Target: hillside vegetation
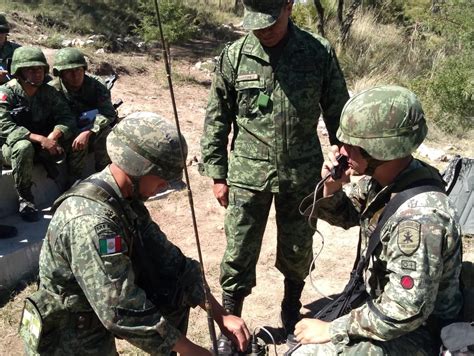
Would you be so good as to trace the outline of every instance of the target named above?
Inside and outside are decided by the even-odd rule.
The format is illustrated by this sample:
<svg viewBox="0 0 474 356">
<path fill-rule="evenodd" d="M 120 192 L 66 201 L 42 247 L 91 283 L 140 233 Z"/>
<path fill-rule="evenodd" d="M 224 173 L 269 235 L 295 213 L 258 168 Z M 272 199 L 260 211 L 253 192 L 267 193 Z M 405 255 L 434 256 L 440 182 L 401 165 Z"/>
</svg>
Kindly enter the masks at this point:
<svg viewBox="0 0 474 356">
<path fill-rule="evenodd" d="M 413 89 L 421 98 L 428 118 L 443 132 L 465 137 L 472 134 L 474 106 L 474 19 L 474 3 L 470 0 L 412 0 L 408 1 L 392 0 L 387 1 L 371 0 L 362 1 L 355 14 L 345 41 L 341 43 L 336 0 L 314 1 L 320 3 L 324 10 L 324 33 L 338 50 L 339 58 L 350 88 L 354 92 L 381 83 L 397 83 Z M 158 39 L 153 0 L 94 0 L 26 0 L 13 2 L 2 0 L 0 6 L 5 12 L 26 11 L 51 31 L 44 46 L 59 47 L 63 38 L 71 33 L 103 35 L 102 40 L 94 43 L 111 51 L 121 49 L 116 43 L 118 38 L 132 36 L 148 43 Z M 222 25 L 230 23 L 239 23 L 242 10 L 242 5 L 234 0 L 159 0 L 165 35 L 169 43 L 182 43 L 194 38 L 208 37 L 224 41 L 232 39 L 232 27 Z M 295 4 L 293 18 L 295 22 L 313 32 L 317 32 L 319 20 L 312 0 Z M 358 1 L 344 1 L 344 17 L 349 18 L 350 5 Z"/>
</svg>

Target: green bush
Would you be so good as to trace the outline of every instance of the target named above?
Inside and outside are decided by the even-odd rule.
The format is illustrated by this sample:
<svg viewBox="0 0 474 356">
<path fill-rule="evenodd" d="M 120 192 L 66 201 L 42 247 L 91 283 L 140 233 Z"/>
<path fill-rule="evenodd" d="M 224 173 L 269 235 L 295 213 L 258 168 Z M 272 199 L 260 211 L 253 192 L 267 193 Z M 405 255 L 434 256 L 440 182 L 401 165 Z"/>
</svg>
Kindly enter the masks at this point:
<svg viewBox="0 0 474 356">
<path fill-rule="evenodd" d="M 177 1 L 168 0 L 166 1 L 160 1 L 159 8 L 163 31 L 164 36 L 169 43 L 175 43 L 193 38 L 198 33 L 198 28 L 194 23 L 198 13 L 195 9 Z M 145 41 L 158 40 L 160 35 L 156 17 L 154 1 L 139 0 L 140 12 L 142 16 L 140 25 L 138 27 L 137 32 L 143 37 Z"/>
<path fill-rule="evenodd" d="M 434 68 L 432 77 L 425 79 L 419 79 L 413 82 L 414 91 L 421 94 L 427 116 L 431 119 L 445 132 L 463 136 L 474 128 L 474 64 L 472 60 L 474 56 L 474 52 L 471 51 L 467 53 L 449 57 L 438 66 Z"/>
</svg>

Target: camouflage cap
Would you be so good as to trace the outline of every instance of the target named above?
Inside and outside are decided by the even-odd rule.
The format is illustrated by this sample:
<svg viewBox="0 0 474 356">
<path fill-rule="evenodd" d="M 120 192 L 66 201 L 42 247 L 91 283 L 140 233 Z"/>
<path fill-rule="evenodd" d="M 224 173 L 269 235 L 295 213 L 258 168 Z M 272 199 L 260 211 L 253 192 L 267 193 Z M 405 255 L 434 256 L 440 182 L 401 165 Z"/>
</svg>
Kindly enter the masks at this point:
<svg viewBox="0 0 474 356">
<path fill-rule="evenodd" d="M 427 133 L 427 127 L 422 107 L 420 102 L 414 93 L 407 89 L 399 86 L 378 86 L 362 92 L 351 98 L 344 107 L 341 114 L 340 126 L 337 132 L 337 137 L 341 142 L 363 148 L 373 158 L 384 161 L 407 157 L 422 143 Z"/>
<path fill-rule="evenodd" d="M 263 29 L 269 27 L 275 23 L 280 15 L 282 9 L 285 4 L 288 3 L 288 0 L 243 0 L 243 2 L 245 9 L 243 24 L 244 29 L 249 30 L 254 30 Z"/>
<path fill-rule="evenodd" d="M 12 57 L 11 70 L 12 75 L 15 75 L 20 68 L 24 68 L 37 66 L 41 66 L 45 67 L 45 73 L 49 72 L 49 66 L 45 56 L 41 49 L 36 47 L 28 47 L 20 47 L 15 50 Z"/>
<path fill-rule="evenodd" d="M 10 28 L 10 26 L 6 18 L 6 14 L 4 13 L 0 13 L 0 30 L 3 32 L 9 32 Z"/>
<path fill-rule="evenodd" d="M 81 51 L 75 48 L 63 48 L 56 53 L 53 68 L 53 75 L 58 76 L 60 71 L 68 69 L 83 67 L 87 70 L 87 63 L 83 54 Z"/>
<path fill-rule="evenodd" d="M 112 162 L 118 166 L 128 174 L 133 177 L 139 177 L 151 174 L 158 176 L 168 181 L 174 181 L 182 178 L 183 166 L 180 150 L 178 133 L 174 126 L 157 114 L 149 112 L 137 112 L 129 115 L 117 124 L 107 138 L 107 151 Z M 187 154 L 187 145 L 183 136 L 180 136 L 183 147 L 185 158 Z"/>
</svg>

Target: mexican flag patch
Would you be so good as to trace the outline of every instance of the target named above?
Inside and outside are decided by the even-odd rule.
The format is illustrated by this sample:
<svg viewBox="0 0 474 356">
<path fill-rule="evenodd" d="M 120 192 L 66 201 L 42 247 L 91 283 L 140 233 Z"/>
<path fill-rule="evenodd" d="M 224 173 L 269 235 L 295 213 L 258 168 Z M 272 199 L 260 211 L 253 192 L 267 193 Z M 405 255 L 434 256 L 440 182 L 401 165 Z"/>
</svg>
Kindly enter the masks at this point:
<svg viewBox="0 0 474 356">
<path fill-rule="evenodd" d="M 99 251 L 101 255 L 104 255 L 117 253 L 122 251 L 122 237 L 118 235 L 114 236 L 116 237 L 111 237 L 103 238 L 99 239 Z"/>
</svg>

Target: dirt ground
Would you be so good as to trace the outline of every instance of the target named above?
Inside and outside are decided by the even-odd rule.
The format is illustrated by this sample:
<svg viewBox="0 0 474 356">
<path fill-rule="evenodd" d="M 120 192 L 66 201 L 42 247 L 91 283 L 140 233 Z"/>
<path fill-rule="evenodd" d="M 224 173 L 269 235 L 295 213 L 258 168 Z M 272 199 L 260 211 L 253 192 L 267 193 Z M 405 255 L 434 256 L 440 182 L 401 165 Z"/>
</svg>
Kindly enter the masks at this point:
<svg viewBox="0 0 474 356">
<path fill-rule="evenodd" d="M 214 295 L 220 300 L 219 265 L 226 244 L 223 223 L 225 210 L 219 206 L 211 192 L 211 179 L 199 176 L 196 163 L 200 158 L 199 140 L 201 136 L 208 92 L 211 79 L 210 73 L 196 68 L 195 63 L 204 59 L 190 56 L 186 59 L 174 57 L 177 51 L 173 55 L 173 77 L 175 94 L 181 128 L 189 146 L 188 169 L 207 281 Z M 120 117 L 136 111 L 153 111 L 173 121 L 173 112 L 163 62 L 144 55 L 120 55 L 115 58 L 125 67 L 142 68 L 129 74 L 121 75 L 112 92 L 114 100 L 121 98 L 124 102 L 120 110 Z M 317 261 L 312 277 L 319 292 L 313 288 L 308 277 L 302 298 L 307 312 L 311 307 L 313 302 L 321 297 L 320 293 L 328 295 L 341 291 L 347 281 L 355 254 L 357 239 L 357 228 L 345 231 L 320 221 L 318 227 L 320 234 L 314 235 L 314 252 L 319 251 L 324 238 L 324 248 Z M 274 266 L 276 253 L 275 219 L 272 211 L 267 227 L 257 269 L 258 283 L 244 305 L 243 316 L 252 331 L 263 326 L 277 336 L 280 327 L 279 310 L 283 292 L 283 277 Z M 197 252 L 187 191 L 181 191 L 147 203 L 154 219 L 166 233 L 170 240 L 181 248 L 186 255 L 197 258 Z M 0 314 L 0 355 L 22 355 L 22 346 L 17 333 L 23 299 L 35 288 L 30 285 L 2 308 Z M 188 336 L 192 340 L 204 346 L 210 345 L 205 312 L 197 308 L 191 314 Z M 144 354 L 121 339 L 118 343 L 120 354 L 128 355 Z M 442 147 L 451 145 L 461 153 L 462 142 L 436 142 L 433 146 Z M 472 242 L 466 257 L 473 262 Z M 277 353 L 282 354 L 287 348 L 279 344 Z M 327 142 L 327 138 L 321 135 L 322 141 Z M 48 50 L 48 58 L 53 52 Z M 106 56 L 100 60 L 108 61 Z"/>
</svg>

